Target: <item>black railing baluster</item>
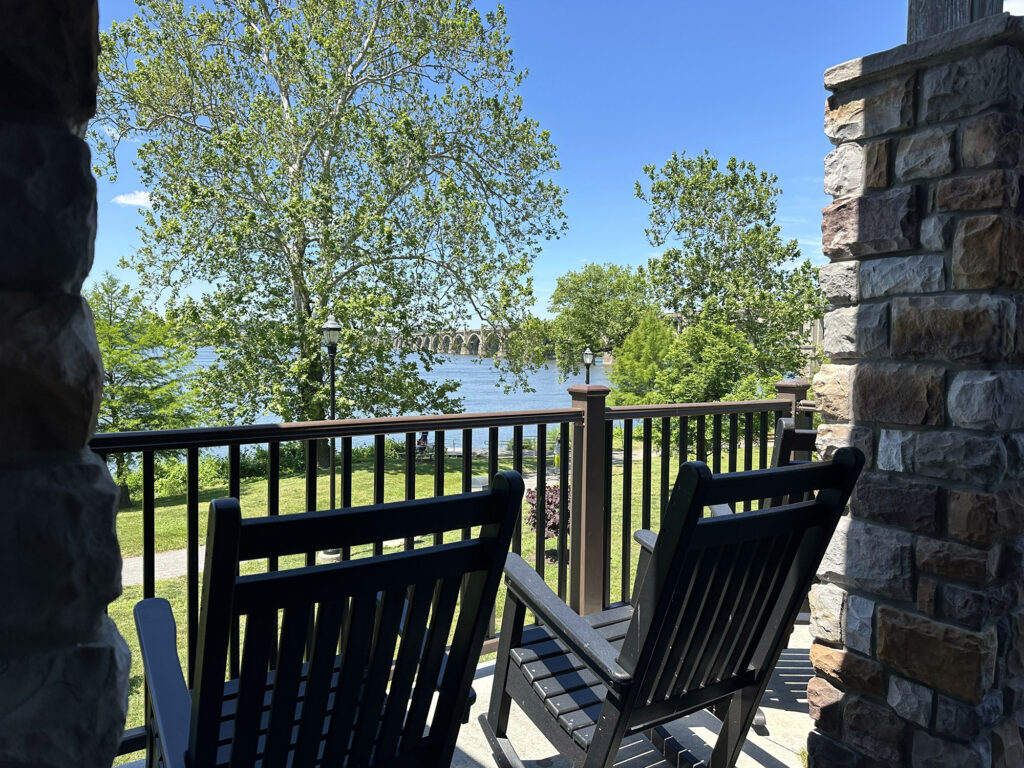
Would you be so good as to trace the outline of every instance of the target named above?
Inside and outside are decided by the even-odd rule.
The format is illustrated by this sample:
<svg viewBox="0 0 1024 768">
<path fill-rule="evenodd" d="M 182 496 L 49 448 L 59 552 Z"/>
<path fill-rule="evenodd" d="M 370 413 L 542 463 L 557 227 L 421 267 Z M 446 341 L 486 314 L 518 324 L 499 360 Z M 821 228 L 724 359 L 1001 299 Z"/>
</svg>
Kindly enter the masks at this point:
<svg viewBox="0 0 1024 768">
<path fill-rule="evenodd" d="M 374 504 L 380 504 L 384 502 L 385 475 L 385 434 L 378 434 L 374 436 L 374 472 L 373 476 L 374 490 Z M 373 555 L 378 556 L 383 553 L 383 541 L 375 541 L 373 544 Z"/>
<path fill-rule="evenodd" d="M 434 432 L 434 490 L 433 492 L 435 497 L 443 496 L 445 492 L 446 450 L 445 443 L 445 432 L 439 430 Z M 443 542 L 443 532 L 435 532 L 433 536 L 433 543 L 440 546 Z"/>
<path fill-rule="evenodd" d="M 186 576 L 186 605 L 188 684 L 192 685 L 195 666 L 198 631 L 199 601 L 199 448 L 194 446 L 186 450 L 186 527 L 187 531 Z"/>
<path fill-rule="evenodd" d="M 488 433 L 488 488 L 493 482 L 494 476 L 498 473 L 499 459 L 499 431 L 497 427 L 490 427 Z"/>
<path fill-rule="evenodd" d="M 408 432 L 405 436 L 405 447 L 406 451 L 405 462 L 405 499 L 410 500 L 414 499 L 416 494 L 416 470 L 417 452 L 419 448 L 416 443 L 417 437 L 416 433 Z M 406 537 L 404 541 L 404 549 L 407 551 L 413 549 L 415 545 L 415 539 L 412 537 Z"/>
<path fill-rule="evenodd" d="M 721 473 L 722 431 L 722 415 L 717 413 L 713 415 L 712 438 L 712 448 L 713 452 L 712 463 L 713 467 L 712 472 L 717 475 Z"/>
<path fill-rule="evenodd" d="M 760 422 L 759 468 L 765 468 L 768 464 L 768 422 L 770 417 L 768 412 L 762 412 Z"/>
<path fill-rule="evenodd" d="M 663 417 L 661 421 L 661 446 L 659 508 L 659 528 L 661 522 L 661 518 L 667 505 L 669 493 L 671 438 L 671 418 Z"/>
<path fill-rule="evenodd" d="M 651 418 L 644 418 L 643 423 L 642 460 L 642 488 L 641 493 L 642 515 L 642 528 L 651 529 L 651 500 L 652 484 L 653 422 Z"/>
<path fill-rule="evenodd" d="M 473 443 L 472 434 L 472 429 L 463 429 L 462 434 L 462 493 L 472 492 L 472 482 L 473 462 L 472 447 Z M 462 531 L 462 540 L 468 540 L 471 535 L 471 530 L 465 527 Z"/>
<path fill-rule="evenodd" d="M 697 416 L 696 437 L 696 459 L 705 463 L 707 462 L 706 441 L 706 417 L 703 413 Z"/>
<path fill-rule="evenodd" d="M 546 482 L 546 424 L 537 424 L 537 459 L 535 525 L 535 569 L 542 578 L 545 572 L 545 561 L 546 527 L 547 523 L 546 504 L 547 491 Z"/>
<path fill-rule="evenodd" d="M 753 412 L 748 412 L 744 414 L 744 470 L 751 470 L 753 467 L 753 444 L 754 440 L 753 419 Z M 751 503 L 749 499 L 744 501 L 743 506 L 744 511 L 750 511 L 751 507 Z"/>
<path fill-rule="evenodd" d="M 342 508 L 352 507 L 353 458 L 352 439 L 349 435 L 341 439 L 341 495 L 340 502 Z M 351 556 L 351 547 L 344 544 L 341 548 L 341 561 L 348 561 Z"/>
<path fill-rule="evenodd" d="M 318 456 L 318 441 L 314 439 L 309 439 L 306 444 L 305 507 L 305 511 L 313 511 L 317 510 Z M 307 566 L 315 565 L 316 559 L 316 551 L 306 551 L 305 561 Z"/>
<path fill-rule="evenodd" d="M 602 574 L 602 596 L 604 606 L 611 605 L 611 563 L 612 537 L 610 533 L 612 529 L 612 480 L 614 428 L 614 422 L 606 422 L 605 437 L 604 499 L 605 499 L 603 522 L 604 529 L 609 534 L 602 537 L 603 543 L 602 561 L 605 565 Z M 570 535 L 575 535 L 570 530 Z"/>
<path fill-rule="evenodd" d="M 229 446 L 229 496 L 236 499 L 240 499 L 240 444 L 233 444 Z"/>
<path fill-rule="evenodd" d="M 559 471 L 559 521 L 557 535 L 557 593 L 564 601 L 566 598 L 568 567 L 568 533 L 570 485 L 569 476 L 569 454 L 570 432 L 569 424 L 563 421 L 560 425 L 557 456 Z"/>
<path fill-rule="evenodd" d="M 686 416 L 682 416 L 679 421 L 680 425 L 679 450 L 680 457 L 679 462 L 680 467 L 689 460 L 689 418 Z"/>
<path fill-rule="evenodd" d="M 513 427 L 513 469 L 523 475 L 523 425 L 517 425 Z M 522 513 L 520 509 L 520 513 L 516 518 L 514 526 L 511 547 L 512 551 L 516 554 L 522 555 Z"/>
<path fill-rule="evenodd" d="M 632 528 L 631 516 L 632 494 L 632 447 L 633 421 L 626 418 L 623 422 L 623 474 L 622 497 L 621 570 L 620 599 L 624 602 L 629 601 L 630 587 L 630 564 Z"/>
<path fill-rule="evenodd" d="M 268 444 L 268 500 L 267 511 L 269 517 L 278 516 L 280 511 L 280 442 L 273 441 Z M 277 650 L 275 645 L 271 643 L 269 663 L 271 669 L 276 668 Z M 273 572 L 279 569 L 279 560 L 276 555 L 268 558 L 268 571 Z M 275 627 L 277 626 L 277 614 L 275 612 L 273 620 Z"/>
<path fill-rule="evenodd" d="M 144 451 L 142 460 L 143 476 L 143 598 L 150 598 L 154 596 L 155 584 L 155 463 L 153 451 Z"/>
<path fill-rule="evenodd" d="M 738 437 L 738 413 L 730 413 L 729 419 L 728 456 L 728 471 L 732 473 L 737 471 Z"/>
</svg>

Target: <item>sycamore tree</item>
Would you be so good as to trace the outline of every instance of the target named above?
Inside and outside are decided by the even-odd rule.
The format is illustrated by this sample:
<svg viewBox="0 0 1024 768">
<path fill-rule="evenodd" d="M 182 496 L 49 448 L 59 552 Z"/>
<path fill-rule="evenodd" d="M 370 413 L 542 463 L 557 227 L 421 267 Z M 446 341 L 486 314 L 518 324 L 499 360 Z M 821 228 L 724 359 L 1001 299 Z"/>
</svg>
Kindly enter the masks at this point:
<svg viewBox="0 0 1024 768">
<path fill-rule="evenodd" d="M 658 301 L 668 312 L 677 313 L 679 328 L 695 325 L 699 320 L 738 331 L 748 350 L 750 367 L 762 377 L 798 372 L 805 362 L 800 349 L 806 323 L 824 314 L 826 302 L 817 285 L 817 271 L 808 260 L 800 260 L 797 241 L 783 241 L 776 221 L 777 177 L 759 170 L 751 163 L 732 158 L 722 167 L 707 151 L 694 157 L 674 153 L 662 168 L 646 165 L 647 186 L 636 183 L 636 196 L 650 204 L 650 226 L 646 231 L 652 246 L 671 245 L 661 256 L 650 261 L 647 271 Z"/>
<path fill-rule="evenodd" d="M 142 294 L 108 273 L 84 294 L 91 308 L 104 369 L 104 384 L 97 425 L 99 433 L 165 429 L 195 426 L 202 419 L 197 403 L 194 369 L 195 350 L 186 344 L 174 321 L 153 311 Z M 124 489 L 130 467 L 130 455 L 112 454 L 115 479 Z"/>
<path fill-rule="evenodd" d="M 644 276 L 631 268 L 610 263 L 602 264 L 586 264 L 580 271 L 570 271 L 558 278 L 549 305 L 553 318 L 548 327 L 558 369 L 563 376 L 578 374 L 582 366 L 582 351 L 588 347 L 598 355 L 613 352 L 637 325 L 651 304 L 650 287 Z"/>
<path fill-rule="evenodd" d="M 541 242 L 563 230 L 562 191 L 549 180 L 559 164 L 547 133 L 525 116 L 517 89 L 525 74 L 514 66 L 503 9 L 481 15 L 468 0 L 210 0 L 204 5 L 174 0 L 137 0 L 138 15 L 103 32 L 98 113 L 91 132 L 106 174 L 115 175 L 119 147 L 137 146 L 136 164 L 153 206 L 143 211 L 140 248 L 129 260 L 147 287 L 161 289 L 188 319 L 198 341 L 216 347 L 218 362 L 204 379 L 228 420 L 247 420 L 268 409 L 286 420 L 323 418 L 328 409 L 326 358 L 318 331 L 330 312 L 343 327 L 337 362 L 339 415 L 382 415 L 457 408 L 456 383 L 423 381 L 414 360 L 394 355 L 395 344 L 413 347 L 413 336 L 481 323 L 503 334 L 516 331 L 533 300 L 528 272 Z M 502 361 L 507 382 L 522 381 L 524 359 L 511 356 Z M 428 350 L 417 351 L 422 365 L 436 362 Z"/>
</svg>

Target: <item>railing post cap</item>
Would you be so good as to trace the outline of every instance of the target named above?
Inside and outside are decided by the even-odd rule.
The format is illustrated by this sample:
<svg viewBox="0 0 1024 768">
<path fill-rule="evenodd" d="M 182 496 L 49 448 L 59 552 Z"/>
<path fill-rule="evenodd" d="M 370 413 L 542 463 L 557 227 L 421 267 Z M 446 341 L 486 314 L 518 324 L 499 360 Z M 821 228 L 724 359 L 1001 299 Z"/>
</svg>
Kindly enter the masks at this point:
<svg viewBox="0 0 1024 768">
<path fill-rule="evenodd" d="M 568 388 L 568 392 L 574 400 L 601 397 L 606 397 L 611 391 L 609 387 L 602 385 L 573 385 Z"/>
<path fill-rule="evenodd" d="M 805 391 L 809 389 L 811 385 L 810 383 L 804 380 L 783 380 L 776 383 L 775 386 L 776 390 L 780 392 L 797 392 L 801 390 Z"/>
</svg>

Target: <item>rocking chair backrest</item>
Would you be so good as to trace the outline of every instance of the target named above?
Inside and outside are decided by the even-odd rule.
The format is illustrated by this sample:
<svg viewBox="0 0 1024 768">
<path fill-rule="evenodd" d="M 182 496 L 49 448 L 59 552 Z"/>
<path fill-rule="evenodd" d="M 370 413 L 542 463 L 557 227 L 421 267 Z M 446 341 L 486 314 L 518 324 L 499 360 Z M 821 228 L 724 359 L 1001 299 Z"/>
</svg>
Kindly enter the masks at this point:
<svg viewBox="0 0 1024 768">
<path fill-rule="evenodd" d="M 796 429 L 794 418 L 788 417 L 778 419 L 775 430 L 775 438 L 772 454 L 772 467 L 779 467 L 805 463 L 810 460 L 810 454 L 816 450 L 817 429 Z M 781 496 L 768 499 L 761 499 L 761 508 L 772 507 L 798 500 L 804 500 L 786 496 Z"/>
<path fill-rule="evenodd" d="M 252 766 L 260 757 L 264 766 L 448 765 L 514 526 L 520 513 L 524 482 L 517 473 L 498 473 L 490 491 L 345 510 L 242 519 L 236 499 L 220 499 L 211 504 L 189 747 L 190 766 Z M 238 576 L 239 562 L 479 527 L 478 537 L 342 562 Z M 238 617 L 245 617 L 239 675 L 228 675 L 228 650 Z"/>
<path fill-rule="evenodd" d="M 781 467 L 713 477 L 704 463 L 690 462 L 681 469 L 671 496 L 651 560 L 635 600 L 635 609 L 618 662 L 634 674 L 636 685 L 631 727 L 641 723 L 655 724 L 680 709 L 691 710 L 702 701 L 710 703 L 752 683 L 770 672 L 865 460 L 858 450 L 843 448 L 828 462 Z M 799 498 L 816 493 L 812 500 L 733 515 L 701 519 L 704 506 L 783 497 Z"/>
</svg>

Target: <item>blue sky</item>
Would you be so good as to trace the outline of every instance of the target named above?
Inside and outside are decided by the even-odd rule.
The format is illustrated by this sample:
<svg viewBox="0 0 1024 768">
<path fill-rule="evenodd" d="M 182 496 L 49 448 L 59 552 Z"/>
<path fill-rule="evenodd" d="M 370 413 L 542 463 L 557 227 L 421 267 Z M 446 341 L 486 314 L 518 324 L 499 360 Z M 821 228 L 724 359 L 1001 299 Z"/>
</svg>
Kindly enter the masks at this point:
<svg viewBox="0 0 1024 768">
<path fill-rule="evenodd" d="M 560 240 L 547 243 L 534 268 L 536 311 L 543 315 L 558 276 L 587 262 L 643 263 L 657 252 L 646 240 L 647 208 L 632 192 L 645 164 L 662 165 L 673 151 L 695 154 L 707 149 L 722 159 L 735 155 L 777 175 L 782 192 L 777 215 L 785 237 L 799 240 L 804 255 L 821 264 L 820 211 L 829 201 L 822 191 L 823 160 L 831 147 L 822 132 L 825 68 L 905 42 L 907 5 L 906 0 L 815 0 L 704 2 L 693 0 L 617 0 L 508 0 L 505 4 L 517 65 L 531 71 L 522 89 L 526 113 L 551 133 L 562 167 L 555 181 L 568 190 L 565 205 L 569 230 Z M 123 161 L 117 183 L 98 182 L 99 220 L 93 280 L 108 269 L 131 281 L 133 273 L 116 270 L 117 262 L 137 245 L 138 207 L 130 203 L 143 188 L 128 163 Z M 101 28 L 134 12 L 132 0 L 99 0 Z"/>
</svg>

